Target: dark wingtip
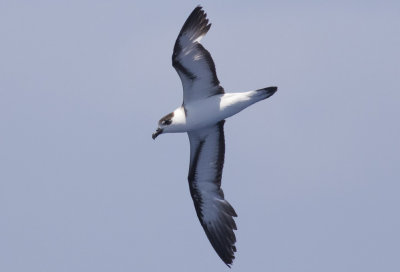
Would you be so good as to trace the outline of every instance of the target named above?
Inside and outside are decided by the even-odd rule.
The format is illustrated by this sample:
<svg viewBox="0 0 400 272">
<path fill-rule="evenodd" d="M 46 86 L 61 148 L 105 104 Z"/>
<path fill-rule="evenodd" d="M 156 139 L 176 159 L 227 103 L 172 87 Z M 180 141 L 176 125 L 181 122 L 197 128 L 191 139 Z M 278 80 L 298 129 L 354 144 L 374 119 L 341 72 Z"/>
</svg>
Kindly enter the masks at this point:
<svg viewBox="0 0 400 272">
<path fill-rule="evenodd" d="M 179 36 L 188 31 L 193 31 L 193 35 L 190 40 L 194 40 L 198 38 L 199 36 L 204 35 L 207 33 L 211 26 L 207 18 L 207 15 L 203 9 L 202 6 L 198 5 L 191 13 L 185 22 L 179 34 Z"/>
<path fill-rule="evenodd" d="M 270 86 L 272 87 L 268 87 L 263 89 L 262 90 L 266 92 L 267 96 L 267 98 L 271 96 L 277 92 L 278 88 L 279 87 L 274 86 Z"/>
<path fill-rule="evenodd" d="M 199 6 L 198 4 L 194 10 L 203 10 L 203 8 L 199 3 Z"/>
<path fill-rule="evenodd" d="M 265 89 L 266 90 L 271 93 L 273 93 L 271 95 L 275 93 L 278 89 L 278 87 L 274 86 L 272 86 Z"/>
<path fill-rule="evenodd" d="M 231 267 L 233 264 L 233 259 L 235 259 L 234 255 L 233 258 L 228 260 L 223 260 L 223 262 L 229 267 L 227 268 L 231 268 Z"/>
</svg>

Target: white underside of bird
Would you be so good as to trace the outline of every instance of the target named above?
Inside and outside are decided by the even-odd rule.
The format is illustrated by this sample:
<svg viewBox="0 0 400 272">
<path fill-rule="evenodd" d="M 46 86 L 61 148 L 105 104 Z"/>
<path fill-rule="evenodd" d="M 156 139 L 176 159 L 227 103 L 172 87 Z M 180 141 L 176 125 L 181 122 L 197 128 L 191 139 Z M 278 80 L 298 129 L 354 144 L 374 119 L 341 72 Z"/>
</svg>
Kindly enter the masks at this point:
<svg viewBox="0 0 400 272">
<path fill-rule="evenodd" d="M 174 110 L 174 126 L 164 128 L 163 133 L 187 132 L 200 129 L 218 123 L 218 122 L 236 114 L 251 105 L 259 101 L 267 98 L 271 93 L 256 90 L 258 91 L 251 91 L 240 93 L 227 93 L 220 95 L 215 95 L 208 98 L 188 103 Z"/>
<path fill-rule="evenodd" d="M 184 24 L 175 43 L 172 59 L 173 66 L 176 70 L 182 82 L 183 90 L 183 105 L 160 119 L 156 132 L 152 134 L 153 139 L 164 133 L 188 132 L 190 147 L 190 161 L 188 177 L 190 191 L 198 218 L 208 238 L 218 255 L 228 266 L 232 264 L 234 257 L 236 238 L 234 232 L 236 225 L 233 218 L 237 216 L 231 205 L 225 200 L 221 185 L 222 172 L 224 163 L 225 145 L 223 126 L 226 118 L 236 114 L 254 103 L 272 96 L 276 91 L 278 87 L 270 87 L 257 90 L 239 93 L 226 93 L 219 83 L 216 73 L 215 66 L 210 54 L 200 43 L 201 38 L 207 33 L 211 25 L 201 7 L 196 7 Z"/>
</svg>

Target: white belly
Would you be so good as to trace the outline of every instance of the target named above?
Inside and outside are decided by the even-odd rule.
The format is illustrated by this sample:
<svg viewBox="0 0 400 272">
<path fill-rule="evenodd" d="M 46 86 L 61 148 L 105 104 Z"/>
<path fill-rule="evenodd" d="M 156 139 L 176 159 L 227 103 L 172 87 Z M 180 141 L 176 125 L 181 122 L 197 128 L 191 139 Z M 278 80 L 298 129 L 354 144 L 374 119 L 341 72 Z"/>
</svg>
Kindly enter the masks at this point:
<svg viewBox="0 0 400 272">
<path fill-rule="evenodd" d="M 262 99 L 253 91 L 242 93 L 229 93 L 210 97 L 210 98 L 198 101 L 185 105 L 186 113 L 186 123 L 183 131 L 189 131 L 203 128 L 212 125 L 237 113 L 254 103 Z"/>
</svg>

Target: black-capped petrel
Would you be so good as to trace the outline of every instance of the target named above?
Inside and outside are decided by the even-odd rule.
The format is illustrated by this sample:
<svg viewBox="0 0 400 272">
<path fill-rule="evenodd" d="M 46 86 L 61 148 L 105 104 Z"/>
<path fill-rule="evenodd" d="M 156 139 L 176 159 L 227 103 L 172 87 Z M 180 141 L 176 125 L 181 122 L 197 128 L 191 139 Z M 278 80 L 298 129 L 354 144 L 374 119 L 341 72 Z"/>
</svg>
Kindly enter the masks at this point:
<svg viewBox="0 0 400 272">
<path fill-rule="evenodd" d="M 252 104 L 270 97 L 277 91 L 277 87 L 270 87 L 257 90 L 239 93 L 226 93 L 220 85 L 213 60 L 210 54 L 200 43 L 201 38 L 207 33 L 211 26 L 202 7 L 198 6 L 193 11 L 184 24 L 176 40 L 172 57 L 172 64 L 180 77 L 183 87 L 183 105 L 159 120 L 156 132 L 152 135 L 153 139 L 164 133 L 187 132 L 190 144 L 190 163 L 188 177 L 189 187 L 197 215 L 204 230 L 211 244 L 224 263 L 230 266 L 234 258 L 236 237 L 233 230 L 237 230 L 233 217 L 237 216 L 236 212 L 224 197 L 221 187 L 221 180 L 224 162 L 225 145 L 224 138 L 224 125 L 225 119 L 241 111 Z"/>
</svg>

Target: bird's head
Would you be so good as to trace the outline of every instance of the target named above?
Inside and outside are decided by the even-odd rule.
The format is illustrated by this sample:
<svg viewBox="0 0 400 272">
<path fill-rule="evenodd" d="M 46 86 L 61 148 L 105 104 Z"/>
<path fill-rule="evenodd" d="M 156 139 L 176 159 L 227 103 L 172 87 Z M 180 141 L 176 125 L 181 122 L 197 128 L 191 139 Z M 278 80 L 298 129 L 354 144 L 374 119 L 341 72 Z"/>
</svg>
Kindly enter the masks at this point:
<svg viewBox="0 0 400 272">
<path fill-rule="evenodd" d="M 152 138 L 154 139 L 161 134 L 169 131 L 171 126 L 174 122 L 174 112 L 171 112 L 160 119 L 158 123 L 158 127 L 156 131 L 152 134 Z"/>
</svg>

